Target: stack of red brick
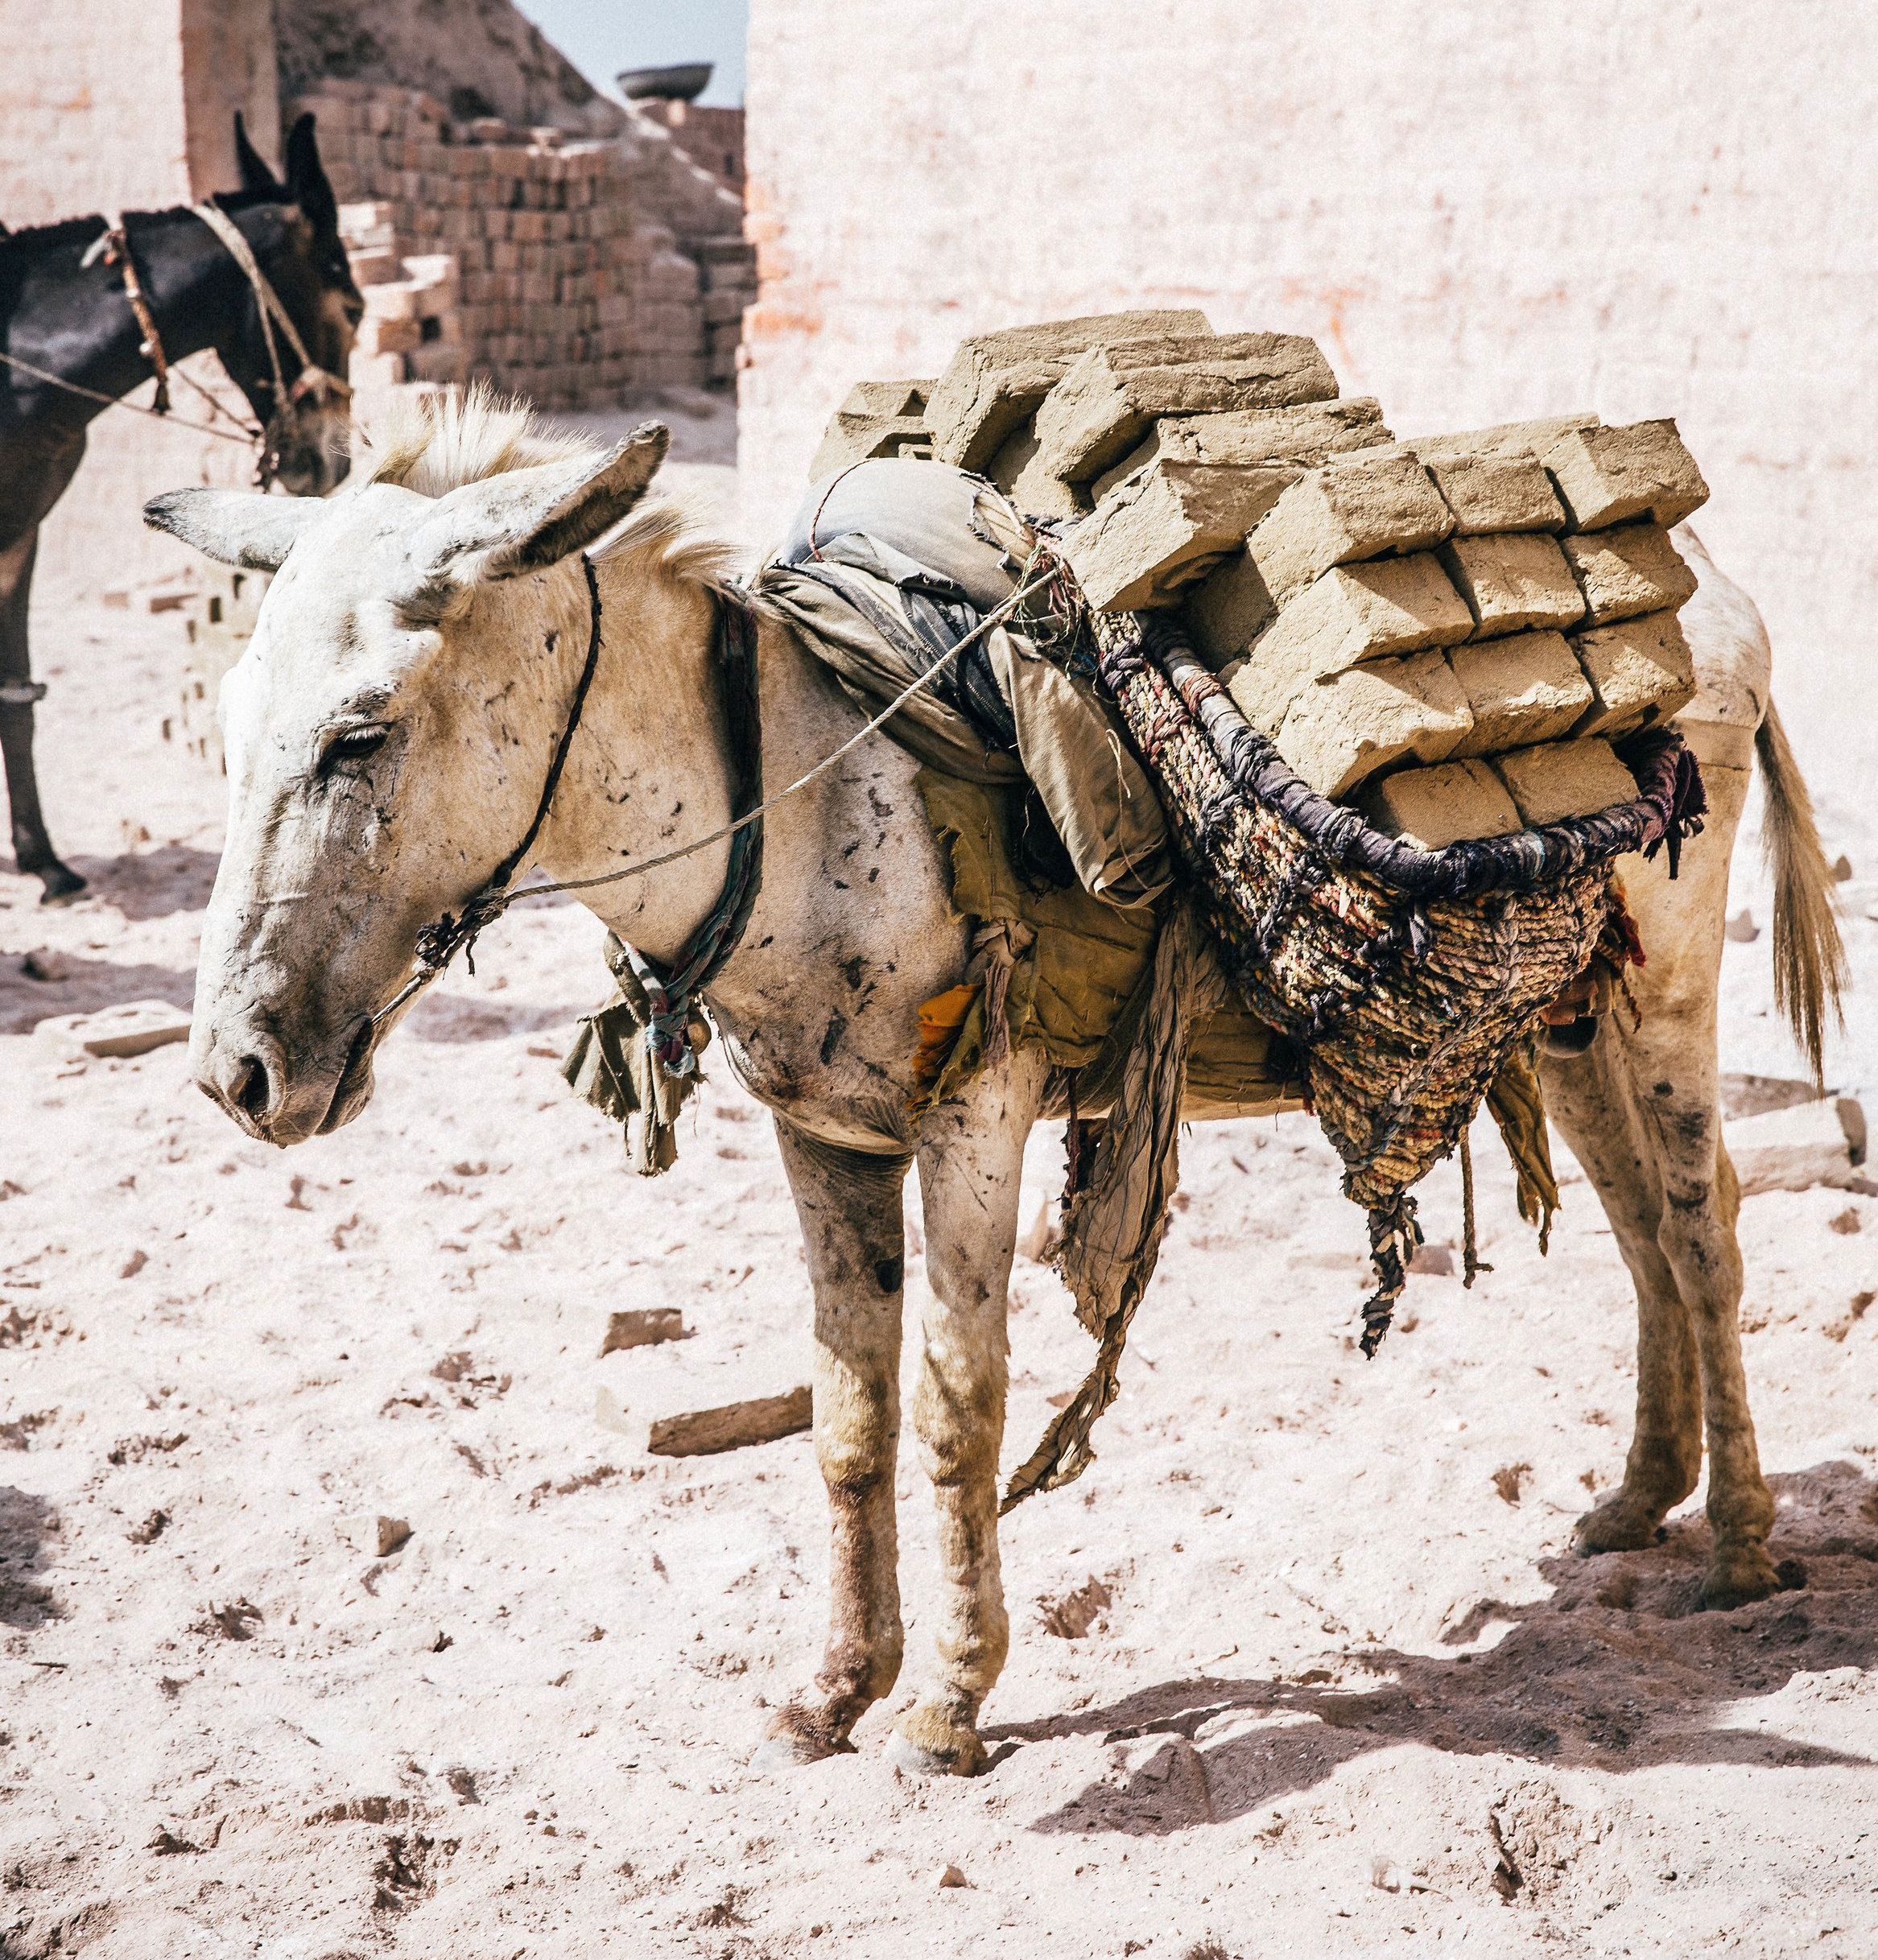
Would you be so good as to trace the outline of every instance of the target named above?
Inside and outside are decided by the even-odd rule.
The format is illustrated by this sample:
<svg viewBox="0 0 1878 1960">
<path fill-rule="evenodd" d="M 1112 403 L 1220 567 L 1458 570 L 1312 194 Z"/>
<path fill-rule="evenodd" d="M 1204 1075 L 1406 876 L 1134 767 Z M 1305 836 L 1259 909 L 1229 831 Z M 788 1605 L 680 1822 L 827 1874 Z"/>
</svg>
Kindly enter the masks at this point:
<svg viewBox="0 0 1878 1960">
<path fill-rule="evenodd" d="M 460 361 L 401 345 L 396 331 L 376 353 L 403 357 L 417 379 L 428 365 L 456 366 L 555 409 L 608 404 L 634 389 L 724 385 L 733 378 L 741 311 L 754 295 L 753 255 L 741 237 L 741 206 L 646 121 L 618 141 L 571 140 L 555 129 L 519 130 L 489 118 L 454 125 L 440 104 L 420 92 L 330 81 L 292 107 L 318 115 L 321 152 L 341 200 L 373 202 L 384 241 L 364 249 L 398 261 L 454 259 Z"/>
</svg>

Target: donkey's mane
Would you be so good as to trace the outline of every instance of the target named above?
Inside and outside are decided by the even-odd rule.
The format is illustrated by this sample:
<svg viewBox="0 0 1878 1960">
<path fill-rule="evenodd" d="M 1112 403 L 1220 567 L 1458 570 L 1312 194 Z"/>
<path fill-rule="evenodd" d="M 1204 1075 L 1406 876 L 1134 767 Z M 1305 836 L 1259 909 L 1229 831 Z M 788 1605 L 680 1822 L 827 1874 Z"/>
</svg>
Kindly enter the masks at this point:
<svg viewBox="0 0 1878 1960">
<path fill-rule="evenodd" d="M 431 498 L 515 470 L 605 456 L 607 446 L 587 435 L 546 423 L 525 401 L 501 395 L 479 380 L 464 392 L 394 398 L 367 435 L 372 459 L 365 481 L 394 484 Z M 682 504 L 668 497 L 645 498 L 593 555 L 597 563 L 630 556 L 684 582 L 721 589 L 734 580 L 739 555 L 735 545 L 704 532 Z"/>
</svg>

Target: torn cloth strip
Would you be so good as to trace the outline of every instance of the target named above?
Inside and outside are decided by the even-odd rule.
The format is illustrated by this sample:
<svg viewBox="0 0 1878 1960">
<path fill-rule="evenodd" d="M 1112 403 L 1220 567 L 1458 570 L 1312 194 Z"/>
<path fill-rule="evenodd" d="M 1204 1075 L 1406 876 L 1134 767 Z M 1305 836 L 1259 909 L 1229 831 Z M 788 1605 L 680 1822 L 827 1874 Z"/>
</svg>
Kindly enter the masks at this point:
<svg viewBox="0 0 1878 1960">
<path fill-rule="evenodd" d="M 697 1008 L 697 997 L 736 950 L 761 886 L 763 826 L 761 818 L 733 834 L 724 883 L 711 911 L 668 971 L 609 934 L 607 956 L 617 986 L 614 999 L 582 1021 L 562 1071 L 578 1094 L 625 1125 L 633 1162 L 642 1174 L 657 1174 L 676 1159 L 673 1123 L 699 1079 L 696 1057 L 709 1034 Z M 725 711 L 733 819 L 746 816 L 763 802 L 760 704 L 754 613 L 741 594 L 720 592 L 714 650 L 719 688 Z M 641 1119 L 637 1147 L 632 1149 L 632 1118 Z"/>
</svg>

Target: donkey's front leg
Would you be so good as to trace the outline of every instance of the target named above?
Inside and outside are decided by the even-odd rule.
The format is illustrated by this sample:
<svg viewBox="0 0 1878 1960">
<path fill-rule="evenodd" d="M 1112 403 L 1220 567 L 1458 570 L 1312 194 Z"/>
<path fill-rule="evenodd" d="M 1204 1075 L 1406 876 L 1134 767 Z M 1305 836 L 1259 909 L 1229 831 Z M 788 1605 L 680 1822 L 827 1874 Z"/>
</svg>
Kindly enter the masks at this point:
<svg viewBox="0 0 1878 1960">
<path fill-rule="evenodd" d="M 938 1634 L 939 1679 L 898 1722 L 889 1752 L 901 1767 L 925 1772 L 974 1773 L 985 1766 L 985 1751 L 975 1728 L 979 1711 L 1005 1661 L 1009 1636 L 999 1572 L 997 1475 L 1008 1372 L 1006 1317 L 1025 1143 L 1038 1108 L 1046 1067 L 1034 1050 L 984 1074 L 963 1096 L 932 1112 L 924 1124 L 918 1155 L 931 1302 L 925 1319 L 922 1372 L 913 1410 L 922 1459 L 935 1486 L 943 1593 Z"/>
<path fill-rule="evenodd" d="M 893 1687 L 904 1649 L 896 1566 L 894 1474 L 899 1426 L 898 1389 L 903 1270 L 902 1190 L 908 1159 L 859 1154 L 816 1142 L 779 1118 L 776 1130 L 803 1232 L 815 1298 L 814 1438 L 831 1511 L 830 1623 L 823 1660 L 811 1691 L 791 1701 L 773 1721 L 764 1754 L 770 1760 L 808 1762 L 850 1748 L 849 1731 L 865 1709 Z"/>
</svg>

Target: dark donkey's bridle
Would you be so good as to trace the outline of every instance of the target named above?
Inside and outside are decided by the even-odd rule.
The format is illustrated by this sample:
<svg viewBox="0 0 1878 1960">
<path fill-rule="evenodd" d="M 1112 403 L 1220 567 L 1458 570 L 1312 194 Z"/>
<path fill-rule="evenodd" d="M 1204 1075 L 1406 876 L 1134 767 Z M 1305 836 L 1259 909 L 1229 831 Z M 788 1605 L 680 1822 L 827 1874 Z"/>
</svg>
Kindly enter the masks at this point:
<svg viewBox="0 0 1878 1960">
<path fill-rule="evenodd" d="M 268 489 L 277 477 L 282 439 L 288 413 L 309 398 L 349 402 L 350 384 L 315 363 L 290 315 L 237 226 L 220 207 L 206 200 L 191 208 L 233 256 L 254 293 L 271 375 L 271 409 L 266 425 L 258 428 L 243 423 L 184 370 L 171 366 L 139 274 L 123 217 L 109 223 L 86 251 L 82 264 L 100 260 L 118 270 L 142 339 L 138 350 L 151 364 L 157 384 L 148 407 L 75 382 L 0 349 L 0 362 L 44 385 L 113 407 L 161 419 L 217 439 L 239 442 L 257 449 L 256 485 Z M 170 395 L 171 378 L 183 380 L 201 396 L 213 420 L 201 423 L 172 415 Z M 299 372 L 291 386 L 285 379 L 276 332 L 299 362 Z"/>
</svg>

